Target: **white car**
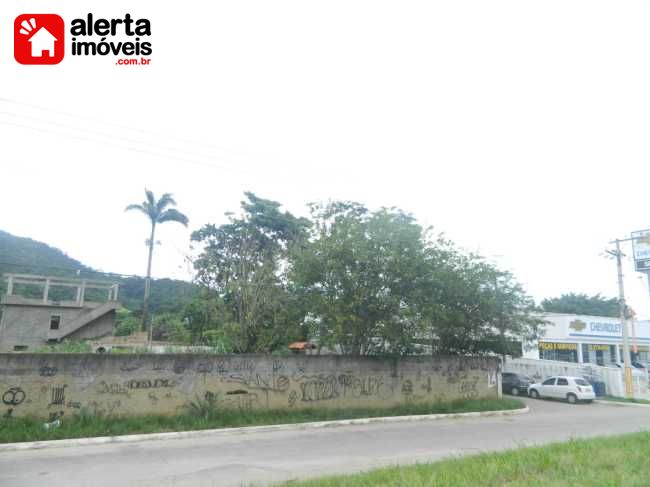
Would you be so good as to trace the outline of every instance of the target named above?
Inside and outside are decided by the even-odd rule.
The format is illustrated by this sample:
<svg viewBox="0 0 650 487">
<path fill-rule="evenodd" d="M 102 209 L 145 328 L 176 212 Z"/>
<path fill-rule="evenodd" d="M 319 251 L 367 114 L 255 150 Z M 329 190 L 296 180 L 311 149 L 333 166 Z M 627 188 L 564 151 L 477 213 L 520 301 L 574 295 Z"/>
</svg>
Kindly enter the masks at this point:
<svg viewBox="0 0 650 487">
<path fill-rule="evenodd" d="M 589 402 L 595 400 L 595 394 L 591 385 L 584 379 L 579 377 L 563 376 L 554 376 L 540 383 L 536 383 L 529 386 L 528 391 L 529 396 L 533 398 L 547 397 L 546 398 L 566 399 L 569 403 L 574 404 L 580 401 Z"/>
</svg>

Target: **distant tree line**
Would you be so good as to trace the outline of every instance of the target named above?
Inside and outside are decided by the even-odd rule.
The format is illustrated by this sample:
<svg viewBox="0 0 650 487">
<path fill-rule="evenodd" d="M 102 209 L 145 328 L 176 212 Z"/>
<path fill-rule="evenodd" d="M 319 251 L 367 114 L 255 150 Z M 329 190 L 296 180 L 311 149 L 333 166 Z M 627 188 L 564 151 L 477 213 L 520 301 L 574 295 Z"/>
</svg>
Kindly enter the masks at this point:
<svg viewBox="0 0 650 487">
<path fill-rule="evenodd" d="M 603 297 L 599 294 L 590 297 L 586 294 L 574 293 L 568 293 L 556 298 L 549 298 L 542 300 L 541 305 L 542 309 L 547 312 L 584 315 L 608 317 L 618 317 L 620 308 L 618 299 L 614 298 L 607 298 Z"/>
</svg>

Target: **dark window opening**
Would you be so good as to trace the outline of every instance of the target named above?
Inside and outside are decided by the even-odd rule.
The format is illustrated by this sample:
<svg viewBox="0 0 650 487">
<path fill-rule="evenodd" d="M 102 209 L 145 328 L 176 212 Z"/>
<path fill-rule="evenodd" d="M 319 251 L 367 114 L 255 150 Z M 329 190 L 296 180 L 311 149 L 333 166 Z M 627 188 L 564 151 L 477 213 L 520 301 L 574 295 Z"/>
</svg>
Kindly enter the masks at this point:
<svg viewBox="0 0 650 487">
<path fill-rule="evenodd" d="M 13 349 L 15 350 L 13 351 L 24 351 L 28 349 L 28 346 L 24 345 L 15 345 Z"/>
<path fill-rule="evenodd" d="M 50 330 L 58 330 L 59 328 L 61 317 L 57 315 L 53 315 L 52 317 L 51 315 L 50 326 Z"/>
</svg>

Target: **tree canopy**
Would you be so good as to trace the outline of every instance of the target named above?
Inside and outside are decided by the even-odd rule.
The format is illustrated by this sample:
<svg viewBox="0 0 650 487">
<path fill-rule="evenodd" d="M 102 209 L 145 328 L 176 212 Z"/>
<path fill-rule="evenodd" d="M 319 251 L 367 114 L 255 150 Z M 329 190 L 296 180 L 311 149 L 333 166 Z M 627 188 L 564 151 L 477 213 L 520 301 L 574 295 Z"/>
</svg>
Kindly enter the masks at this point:
<svg viewBox="0 0 650 487">
<path fill-rule="evenodd" d="M 563 294 L 559 297 L 545 299 L 541 302 L 541 306 L 544 311 L 549 312 L 609 317 L 615 317 L 619 316 L 619 304 L 618 299 L 602 297 L 599 293 L 593 296 L 581 293 L 570 293 Z"/>
<path fill-rule="evenodd" d="M 284 351 L 291 340 L 311 339 L 329 350 L 352 355 L 436 353 L 468 353 L 507 352 L 513 340 L 535 337 L 541 321 L 533 316 L 534 304 L 513 276 L 490 265 L 479 256 L 465 253 L 440 235 L 433 235 L 432 229 L 421 227 L 413 216 L 395 208 L 383 208 L 373 211 L 358 202 L 340 201 L 310 205 L 310 218 L 300 218 L 280 210 L 281 204 L 247 193 L 239 217 L 229 213 L 229 221 L 221 225 L 206 225 L 192 235 L 192 240 L 202 248 L 195 262 L 196 280 L 205 290 L 191 306 L 193 335 L 207 344 L 216 342 L 236 352 Z"/>
<path fill-rule="evenodd" d="M 257 197 L 252 193 L 246 193 L 246 200 L 241 202 L 242 215 L 238 216 L 230 214 L 228 223 L 221 225 L 208 224 L 193 233 L 192 240 L 202 245 L 202 252 L 195 262 L 197 282 L 207 289 L 193 308 L 195 330 L 202 332 L 216 322 L 226 340 L 236 352 L 256 352 L 269 351 L 286 344 L 300 326 L 300 306 L 296 306 L 296 295 L 290 291 L 290 284 L 286 278 L 289 255 L 293 247 L 304 239 L 309 221 L 295 217 L 288 212 L 281 212 L 279 203 Z M 198 321 L 205 318 L 209 309 L 210 322 Z"/>
<path fill-rule="evenodd" d="M 147 241 L 148 249 L 148 256 L 147 271 L 145 281 L 142 315 L 142 330 L 146 330 L 148 321 L 152 259 L 155 243 L 155 233 L 156 225 L 171 222 L 175 222 L 187 226 L 189 221 L 188 217 L 176 209 L 171 207 L 177 204 L 171 193 L 165 193 L 157 200 L 153 192 L 145 188 L 145 200 L 140 204 L 131 204 L 126 207 L 125 211 L 137 211 L 143 213 L 148 219 L 150 223 L 150 236 Z"/>
</svg>

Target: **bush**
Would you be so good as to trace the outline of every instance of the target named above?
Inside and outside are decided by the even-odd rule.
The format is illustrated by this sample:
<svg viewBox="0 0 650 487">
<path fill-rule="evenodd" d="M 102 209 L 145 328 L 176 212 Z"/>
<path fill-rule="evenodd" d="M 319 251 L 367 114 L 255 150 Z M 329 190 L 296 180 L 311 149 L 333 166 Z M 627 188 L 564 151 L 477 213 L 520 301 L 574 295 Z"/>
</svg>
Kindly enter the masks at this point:
<svg viewBox="0 0 650 487">
<path fill-rule="evenodd" d="M 234 349 L 234 345 L 232 341 L 222 329 L 212 329 L 204 331 L 201 338 L 201 342 L 206 345 L 214 348 L 217 353 L 233 353 Z"/>
<path fill-rule="evenodd" d="M 89 343 L 80 341 L 72 341 L 64 340 L 62 342 L 41 347 L 35 350 L 35 353 L 89 353 L 93 352 L 92 347 Z"/>
<path fill-rule="evenodd" d="M 181 318 L 175 315 L 166 313 L 156 316 L 152 328 L 152 339 L 156 341 L 168 341 L 179 344 L 191 344 L 191 335 Z"/>
<path fill-rule="evenodd" d="M 140 320 L 131 312 L 124 308 L 120 308 L 116 313 L 116 326 L 114 332 L 114 336 L 127 336 L 132 334 L 140 329 Z"/>
</svg>

